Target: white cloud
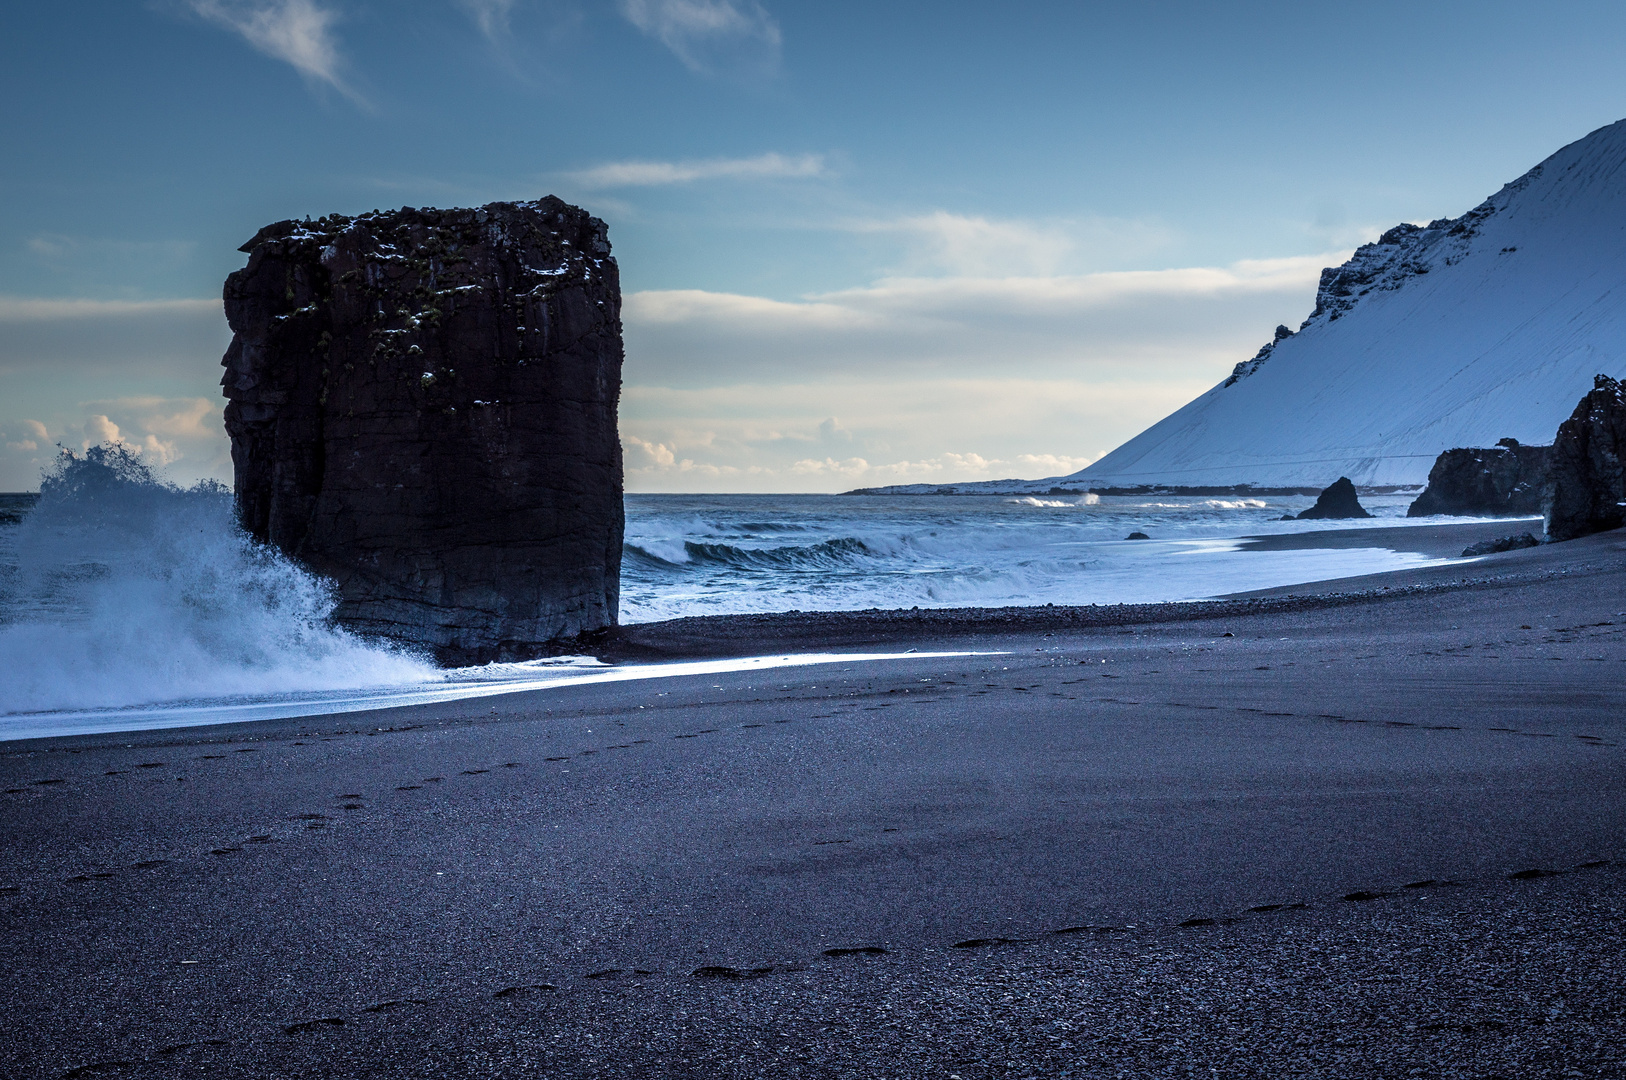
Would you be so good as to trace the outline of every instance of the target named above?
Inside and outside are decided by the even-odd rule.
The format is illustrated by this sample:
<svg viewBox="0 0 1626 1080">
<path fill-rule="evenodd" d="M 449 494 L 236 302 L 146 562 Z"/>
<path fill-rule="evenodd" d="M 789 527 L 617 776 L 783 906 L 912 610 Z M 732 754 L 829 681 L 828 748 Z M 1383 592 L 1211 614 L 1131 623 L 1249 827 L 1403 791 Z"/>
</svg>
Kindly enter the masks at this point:
<svg viewBox="0 0 1626 1080">
<path fill-rule="evenodd" d="M 977 453 L 944 452 L 934 457 L 873 464 L 860 456 L 841 460 L 833 458 L 798 460 L 787 469 L 792 475 L 837 477 L 844 481 L 862 482 L 861 486 L 878 486 L 884 484 L 928 482 L 964 482 L 995 479 L 1032 478 L 1061 475 L 1076 471 L 1102 455 L 1080 457 L 1070 456 L 1021 454 L 1010 458 L 989 458 Z"/>
<path fill-rule="evenodd" d="M 629 491 L 830 491 L 900 482 L 941 482 L 1063 475 L 1077 470 L 1204 389 L 1207 382 L 1169 380 L 1160 382 L 1033 379 L 1014 374 L 981 378 L 904 379 L 842 375 L 794 385 L 743 384 L 703 389 L 675 389 L 628 384 L 622 399 L 621 431 L 627 454 L 627 483 Z M 836 407 L 843 411 L 839 422 L 828 414 Z"/>
<path fill-rule="evenodd" d="M 1023 475 L 1062 475 L 1078 471 L 1104 455 L 1104 451 L 1092 455 L 1080 456 L 1045 454 L 1020 454 L 1015 457 L 1015 463 L 1022 471 Z"/>
<path fill-rule="evenodd" d="M 82 446 L 86 448 L 102 444 L 123 444 L 124 442 L 119 426 L 104 414 L 97 414 L 88 418 L 82 426 L 84 437 Z"/>
<path fill-rule="evenodd" d="M 619 0 L 622 15 L 644 34 L 661 42 L 688 67 L 697 73 L 712 73 L 730 69 L 743 72 L 768 73 L 777 67 L 782 38 L 778 24 L 756 0 Z"/>
<path fill-rule="evenodd" d="M 1067 275 L 900 277 L 793 301 L 691 290 L 631 293 L 622 308 L 628 355 L 621 415 L 623 436 L 652 448 L 628 453 L 630 491 L 829 491 L 881 484 L 1059 476 L 1075 472 L 1219 381 L 1237 361 L 1253 354 L 1278 322 L 1295 323 L 1310 311 L 1320 270 L 1346 256 L 1328 255 L 1154 271 Z"/>
<path fill-rule="evenodd" d="M 220 465 L 225 447 L 221 418 L 224 403 L 205 398 L 173 399 L 150 396 L 135 396 L 116 400 L 84 403 L 82 409 L 103 411 L 90 413 L 81 426 L 83 448 L 106 443 L 122 445 L 138 452 L 149 465 L 162 468 L 190 459 L 205 462 L 204 475 Z"/>
<path fill-rule="evenodd" d="M 745 179 L 809 178 L 824 175 L 827 167 L 823 155 L 809 154 L 789 156 L 771 152 L 750 158 L 718 159 L 678 162 L 638 161 L 614 162 L 567 174 L 567 178 L 585 187 L 601 188 L 672 185 L 712 179 Z"/>
<path fill-rule="evenodd" d="M 340 76 L 343 63 L 332 27 L 338 20 L 338 12 L 321 6 L 313 0 L 187 0 L 198 15 L 241 36 L 254 48 L 270 57 L 287 62 L 310 81 L 328 84 L 360 104 L 363 100 Z"/>
<path fill-rule="evenodd" d="M 135 316 L 178 316 L 184 318 L 217 318 L 224 321 L 222 300 L 167 300 L 143 301 L 42 298 L 27 298 L 0 296 L 0 324 L 64 320 L 99 319 Z"/>
<path fill-rule="evenodd" d="M 623 310 L 628 346 L 628 381 L 667 386 L 724 385 L 739 381 L 770 382 L 801 380 L 809 370 L 900 374 L 911 370 L 937 377 L 1004 370 L 1033 377 L 1063 373 L 1085 380 L 1124 370 L 1184 377 L 1207 371 L 1215 381 L 1264 342 L 1277 322 L 1297 322 L 1310 311 L 1320 268 L 1342 258 L 1334 255 L 1239 263 L 1230 266 L 1061 276 L 897 278 L 793 301 L 697 290 L 644 291 L 627 295 Z"/>
<path fill-rule="evenodd" d="M 220 300 L 114 301 L 0 296 L 0 445 L 0 491 L 36 488 L 42 469 L 49 466 L 57 440 L 75 448 L 112 438 L 141 450 L 155 464 L 168 465 L 177 482 L 230 478 L 228 447 L 220 422 L 220 359 L 230 339 Z M 100 400 L 85 401 L 87 386 Z"/>
<path fill-rule="evenodd" d="M 37 420 L 29 419 L 21 419 L 3 429 L 6 448 L 13 451 L 34 452 L 49 444 L 49 435 L 46 426 Z"/>
<path fill-rule="evenodd" d="M 1052 276 L 1066 268 L 1097 269 L 1126 263 L 1141 264 L 1175 240 L 1174 231 L 1157 221 L 1100 217 L 1033 221 L 993 219 L 940 211 L 891 218 L 849 221 L 838 226 L 851 233 L 898 237 L 903 245 L 901 275 L 949 275 L 969 277 Z"/>
<path fill-rule="evenodd" d="M 52 462 L 58 441 L 78 450 L 109 443 L 135 450 L 148 465 L 164 470 L 167 477 L 185 484 L 208 478 L 230 481 L 229 444 L 222 425 L 223 401 L 217 398 L 170 398 L 148 395 L 134 396 L 64 405 L 51 425 L 60 435 L 52 441 L 45 423 L 31 419 L 0 423 L 0 490 L 19 490 L 37 486 L 41 470 Z"/>
<path fill-rule="evenodd" d="M 509 33 L 509 21 L 515 0 L 457 0 L 457 4 L 467 12 L 485 37 L 495 40 Z"/>
<path fill-rule="evenodd" d="M 1011 273 L 1030 274 L 1052 274 L 1076 247 L 1064 230 L 1020 221 L 998 221 L 937 211 L 931 214 L 905 217 L 889 221 L 860 222 L 850 227 L 856 232 L 903 234 L 910 242 L 912 262 L 928 268 L 960 275 L 983 276 Z"/>
<path fill-rule="evenodd" d="M 669 468 L 675 465 L 674 451 L 664 444 L 650 442 L 635 436 L 622 434 L 624 454 L 637 460 L 629 460 L 626 464 L 629 469 L 638 468 Z"/>
</svg>

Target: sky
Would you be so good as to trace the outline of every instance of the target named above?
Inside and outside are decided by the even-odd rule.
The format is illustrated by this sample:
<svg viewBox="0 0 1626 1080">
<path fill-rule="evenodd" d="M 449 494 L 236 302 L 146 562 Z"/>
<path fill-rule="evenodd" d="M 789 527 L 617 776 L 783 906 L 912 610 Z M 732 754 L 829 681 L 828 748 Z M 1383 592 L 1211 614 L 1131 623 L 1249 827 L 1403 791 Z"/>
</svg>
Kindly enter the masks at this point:
<svg viewBox="0 0 1626 1080">
<path fill-rule="evenodd" d="M 179 481 L 231 478 L 217 379 L 227 341 L 220 285 L 247 258 L 236 249 L 263 225 L 283 218 L 560 196 L 606 219 L 622 274 L 626 348 L 621 426 L 629 491 L 837 491 L 859 486 L 1060 475 L 1081 468 L 1220 380 L 1284 323 L 1295 327 L 1311 310 L 1318 272 L 1397 222 L 1457 216 L 1564 144 L 1626 115 L 1626 8 L 1616 3 L 1368 2 L 941 3 L 747 0 L 13 0 L 0 14 L 0 490 L 32 490 L 57 450 L 120 440 Z"/>
</svg>

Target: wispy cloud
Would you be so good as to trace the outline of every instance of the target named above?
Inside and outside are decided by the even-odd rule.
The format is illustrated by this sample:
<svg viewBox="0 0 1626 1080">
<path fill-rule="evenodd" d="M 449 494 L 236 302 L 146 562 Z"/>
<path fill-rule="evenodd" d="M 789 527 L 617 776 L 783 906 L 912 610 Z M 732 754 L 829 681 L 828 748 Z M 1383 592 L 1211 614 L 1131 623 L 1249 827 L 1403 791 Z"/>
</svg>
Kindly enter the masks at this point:
<svg viewBox="0 0 1626 1080">
<path fill-rule="evenodd" d="M 1105 267 L 1126 262 L 1141 262 L 1172 242 L 1172 230 L 1157 221 L 1101 217 L 1043 220 L 999 219 L 940 211 L 881 219 L 864 219 L 842 223 L 839 227 L 853 233 L 896 237 L 903 243 L 902 267 L 911 273 L 949 274 L 958 276 L 1055 275 L 1065 266 Z"/>
<path fill-rule="evenodd" d="M 0 323 L 18 323 L 63 320 L 91 320 L 135 316 L 215 317 L 223 320 L 222 302 L 217 299 L 143 300 L 110 300 L 67 298 L 31 298 L 0 295 Z"/>
<path fill-rule="evenodd" d="M 939 210 L 930 214 L 904 217 L 888 221 L 861 222 L 853 226 L 854 231 L 901 234 L 910 240 L 915 261 L 960 275 L 1015 273 L 1053 274 L 1075 245 L 1064 230 L 1021 221 L 999 221 L 977 216 L 963 216 Z"/>
<path fill-rule="evenodd" d="M 313 0 L 188 0 L 190 7 L 203 18 L 239 34 L 254 48 L 267 55 L 290 64 L 311 82 L 329 85 L 360 105 L 365 103 L 341 76 L 343 62 L 333 28 L 339 17 L 335 10 L 323 7 Z"/>
<path fill-rule="evenodd" d="M 1342 262 L 1347 251 L 1322 255 L 1165 270 L 1064 275 L 898 277 L 792 300 L 690 289 L 628 293 L 623 308 L 628 355 L 621 412 L 630 490 L 829 490 L 875 484 L 1056 476 L 1074 472 L 1211 386 L 1269 337 L 1269 328 L 1309 313 L 1321 267 Z M 995 245 L 1024 239 L 1023 230 L 1001 232 L 998 221 L 969 231 Z M 1039 244 L 1026 261 L 1043 263 L 1046 251 Z"/>
<path fill-rule="evenodd" d="M 996 378 L 934 380 L 838 377 L 794 386 L 748 385 L 689 391 L 629 384 L 624 395 L 621 427 L 629 491 L 824 491 L 886 483 L 937 482 L 1066 475 L 1094 461 L 1114 444 L 1200 392 L 1204 384 L 1190 381 L 1153 387 L 1129 383 L 1090 383 L 1074 379 L 1029 379 L 1002 373 Z M 850 438 L 830 439 L 817 410 L 838 405 Z"/>
<path fill-rule="evenodd" d="M 809 178 L 824 175 L 827 171 L 824 155 L 815 154 L 789 156 L 771 152 L 750 158 L 720 159 L 680 162 L 634 161 L 608 163 L 567 174 L 569 179 L 585 187 L 600 188 L 671 185 L 713 179 L 754 179 Z"/>
<path fill-rule="evenodd" d="M 510 16 L 516 0 L 457 0 L 457 5 L 468 13 L 482 33 L 489 39 L 496 40 L 506 36 L 510 29 Z"/>
<path fill-rule="evenodd" d="M 623 16 L 645 34 L 661 42 L 689 68 L 698 73 L 712 74 L 729 69 L 743 73 L 769 73 L 777 67 L 782 39 L 778 24 L 756 0 L 619 0 Z"/>
</svg>

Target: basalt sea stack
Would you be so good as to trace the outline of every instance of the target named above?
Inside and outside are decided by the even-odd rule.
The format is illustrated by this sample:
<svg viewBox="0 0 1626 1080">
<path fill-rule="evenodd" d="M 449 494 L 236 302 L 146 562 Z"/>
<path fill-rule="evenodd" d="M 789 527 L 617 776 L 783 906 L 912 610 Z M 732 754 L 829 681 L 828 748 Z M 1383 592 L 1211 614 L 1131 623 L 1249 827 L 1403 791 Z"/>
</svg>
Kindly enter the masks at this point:
<svg viewBox="0 0 1626 1080">
<path fill-rule="evenodd" d="M 270 224 L 243 247 L 249 263 L 226 280 L 224 308 L 235 337 L 224 359 L 225 424 L 231 439 L 239 510 L 244 527 L 337 583 L 339 621 L 355 629 L 422 646 L 453 663 L 526 654 L 544 642 L 615 624 L 623 528 L 622 467 L 616 420 L 622 358 L 618 274 L 602 221 L 553 197 L 538 201 L 449 210 L 414 209 Z"/>
</svg>

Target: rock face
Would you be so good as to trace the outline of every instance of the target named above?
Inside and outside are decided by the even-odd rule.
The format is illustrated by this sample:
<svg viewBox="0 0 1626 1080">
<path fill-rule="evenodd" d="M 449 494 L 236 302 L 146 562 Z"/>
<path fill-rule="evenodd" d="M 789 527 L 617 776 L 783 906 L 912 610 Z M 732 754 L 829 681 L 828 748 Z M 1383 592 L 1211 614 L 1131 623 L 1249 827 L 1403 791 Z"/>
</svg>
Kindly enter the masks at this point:
<svg viewBox="0 0 1626 1080">
<path fill-rule="evenodd" d="M 415 209 L 269 225 L 243 247 L 249 263 L 225 282 L 225 309 L 235 336 L 224 359 L 225 422 L 231 441 L 240 518 L 246 529 L 337 582 L 339 621 L 355 629 L 430 648 L 445 662 L 466 662 L 525 654 L 541 643 L 616 623 L 623 528 L 622 463 L 616 423 L 622 353 L 618 272 L 603 222 L 553 197 L 538 201 L 449 210 Z"/>
<path fill-rule="evenodd" d="M 1371 516 L 1359 503 L 1354 485 L 1348 477 L 1342 477 L 1321 492 L 1315 505 L 1297 515 L 1297 519 L 1337 519 L 1366 518 Z"/>
<path fill-rule="evenodd" d="M 1441 453 L 1431 470 L 1426 488 L 1407 510 L 1407 517 L 1442 515 L 1475 516 L 1511 516 L 1540 514 L 1550 447 L 1524 445 L 1511 438 L 1503 438 L 1495 448 L 1454 448 Z"/>
<path fill-rule="evenodd" d="M 1621 505 L 1626 499 L 1626 387 L 1615 379 L 1598 374 L 1593 389 L 1582 398 L 1571 416 L 1560 425 L 1552 448 L 1542 511 L 1548 540 L 1559 541 L 1620 527 L 1626 522 L 1626 512 Z"/>
<path fill-rule="evenodd" d="M 1476 557 L 1540 546 L 1540 542 L 1528 532 L 1519 535 L 1503 537 L 1479 542 L 1466 547 L 1462 553 L 1462 557 Z"/>
</svg>

